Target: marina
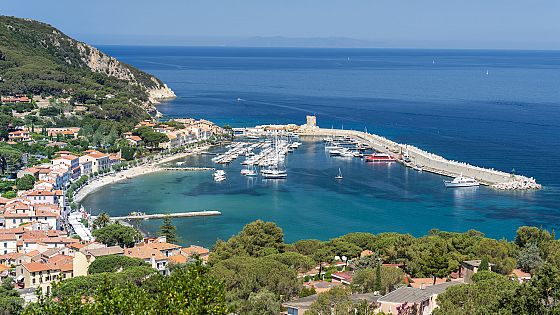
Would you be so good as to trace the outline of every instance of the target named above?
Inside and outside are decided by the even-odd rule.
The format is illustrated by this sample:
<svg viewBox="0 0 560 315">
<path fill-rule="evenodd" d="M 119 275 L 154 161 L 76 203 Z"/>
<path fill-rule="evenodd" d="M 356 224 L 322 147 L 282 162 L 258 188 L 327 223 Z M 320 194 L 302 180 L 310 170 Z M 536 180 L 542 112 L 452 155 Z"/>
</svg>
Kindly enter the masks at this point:
<svg viewBox="0 0 560 315">
<path fill-rule="evenodd" d="M 425 151 L 414 146 L 398 143 L 378 135 L 352 130 L 320 128 L 316 126 L 316 117 L 307 115 L 307 124 L 300 126 L 290 125 L 278 126 L 280 125 L 260 126 L 252 128 L 237 129 L 242 135 L 249 134 L 264 137 L 271 134 L 270 129 L 279 130 L 282 135 L 294 132 L 301 136 L 324 137 L 325 147 L 326 152 L 332 157 L 355 158 L 353 157 L 364 158 L 366 162 L 377 163 L 387 163 L 398 162 L 419 172 L 425 171 L 453 178 L 465 176 L 472 179 L 478 184 L 486 185 L 498 190 L 536 190 L 541 189 L 542 185 L 538 184 L 535 179 L 524 176 L 491 169 L 474 166 L 467 163 L 450 160 L 438 155 Z M 372 152 L 365 154 L 366 150 Z"/>
</svg>

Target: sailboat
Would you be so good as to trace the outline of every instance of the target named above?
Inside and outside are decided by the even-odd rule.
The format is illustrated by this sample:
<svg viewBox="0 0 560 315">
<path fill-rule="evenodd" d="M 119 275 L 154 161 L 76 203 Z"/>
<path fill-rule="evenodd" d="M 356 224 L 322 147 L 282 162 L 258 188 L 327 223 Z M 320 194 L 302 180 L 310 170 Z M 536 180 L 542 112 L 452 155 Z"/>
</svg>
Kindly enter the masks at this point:
<svg viewBox="0 0 560 315">
<path fill-rule="evenodd" d="M 343 178 L 342 173 L 340 168 L 337 170 L 339 171 L 337 177 L 336 175 L 335 179 L 340 180 L 344 179 Z"/>
<path fill-rule="evenodd" d="M 257 176 L 257 173 L 255 169 L 253 164 L 251 164 L 246 167 L 247 168 L 242 169 L 240 173 L 245 176 L 254 177 L 252 176 Z"/>
<path fill-rule="evenodd" d="M 489 75 L 489 70 L 486 70 L 486 75 Z"/>
</svg>

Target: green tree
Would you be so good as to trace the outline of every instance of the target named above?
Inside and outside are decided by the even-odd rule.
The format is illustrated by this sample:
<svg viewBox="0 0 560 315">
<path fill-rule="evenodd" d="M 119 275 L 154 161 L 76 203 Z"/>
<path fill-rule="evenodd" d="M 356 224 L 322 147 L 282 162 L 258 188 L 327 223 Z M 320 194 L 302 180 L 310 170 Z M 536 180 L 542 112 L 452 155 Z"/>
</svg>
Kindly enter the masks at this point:
<svg viewBox="0 0 560 315">
<path fill-rule="evenodd" d="M 7 172 L 12 172 L 19 168 L 21 162 L 22 152 L 14 148 L 10 145 L 5 143 L 0 143 L 0 169 L 3 175 Z"/>
<path fill-rule="evenodd" d="M 93 228 L 95 229 L 102 228 L 106 226 L 111 223 L 111 220 L 109 214 L 105 212 L 104 212 L 97 216 L 96 218 L 93 222 Z"/>
<path fill-rule="evenodd" d="M 214 277 L 223 281 L 227 292 L 226 296 L 228 301 L 232 303 L 236 308 L 240 308 L 243 300 L 244 302 L 249 298 L 251 293 L 257 293 L 264 289 L 268 290 L 284 300 L 297 296 L 301 288 L 301 283 L 297 278 L 297 274 L 295 270 L 275 260 L 265 258 L 246 257 L 240 256 L 221 261 L 214 265 L 211 272 Z"/>
<path fill-rule="evenodd" d="M 551 235 L 548 231 L 541 228 L 525 226 L 521 226 L 523 227 L 518 228 L 515 239 L 515 243 L 520 247 L 525 247 L 532 243 L 536 243 L 539 247 L 542 241 L 546 241 L 551 239 Z"/>
<path fill-rule="evenodd" d="M 166 241 L 170 243 L 176 243 L 178 242 L 178 238 L 176 230 L 176 228 L 173 224 L 171 219 L 169 215 L 166 215 L 163 220 L 163 224 L 160 227 L 160 236 L 162 236 L 166 237 Z"/>
<path fill-rule="evenodd" d="M 88 268 L 88 273 L 93 274 L 107 272 L 116 272 L 124 270 L 130 267 L 136 267 L 141 266 L 150 267 L 150 265 L 141 259 L 124 256 L 116 255 L 108 255 L 106 256 L 99 257 L 92 262 Z"/>
<path fill-rule="evenodd" d="M 309 310 L 304 314 L 317 315 L 329 314 L 344 315 L 360 315 L 373 314 L 376 307 L 375 303 L 370 304 L 365 301 L 353 302 L 350 297 L 351 292 L 346 288 L 338 286 L 324 293 L 319 294 L 316 301 L 312 303 Z"/>
<path fill-rule="evenodd" d="M 108 246 L 118 245 L 122 247 L 133 247 L 135 243 L 142 239 L 142 234 L 136 229 L 132 227 L 122 225 L 117 223 L 113 223 L 101 228 L 94 230 L 92 234 L 96 239 L 98 241 Z"/>
<path fill-rule="evenodd" d="M 329 263 L 333 261 L 334 257 L 330 249 L 326 247 L 323 247 L 319 249 L 313 254 L 313 258 L 319 265 L 319 277 L 321 277 L 323 269 L 323 264 L 324 262 Z"/>
<path fill-rule="evenodd" d="M 381 273 L 381 264 L 380 260 L 379 260 L 376 266 L 375 278 L 374 287 L 374 291 L 379 292 L 381 292 L 382 288 Z"/>
<path fill-rule="evenodd" d="M 367 268 L 359 270 L 354 273 L 351 287 L 354 292 L 362 293 L 379 291 L 382 295 L 395 289 L 398 285 L 402 283 L 406 273 L 399 268 L 381 266 L 380 271 L 377 271 L 377 268 Z M 380 283 L 377 282 L 379 278 Z"/>
<path fill-rule="evenodd" d="M 307 256 L 298 253 L 292 252 L 284 252 L 286 253 L 281 253 L 269 255 L 264 257 L 266 259 L 270 259 L 278 261 L 291 268 L 301 272 L 305 272 L 309 270 L 315 266 L 314 260 Z"/>
<path fill-rule="evenodd" d="M 245 256 L 258 257 L 281 252 L 284 250 L 283 236 L 284 236 L 282 229 L 272 222 L 266 222 L 258 220 L 246 225 L 240 233 L 230 238 L 227 242 L 219 241 L 214 246 L 210 259 L 210 263 L 212 264 L 222 260 L 237 256 Z"/>
<path fill-rule="evenodd" d="M 524 248 L 520 251 L 517 262 L 519 268 L 526 272 L 531 272 L 531 273 L 542 265 L 543 261 L 540 255 L 540 251 L 536 243 L 530 243 Z"/>
<path fill-rule="evenodd" d="M 34 176 L 29 174 L 27 174 L 22 177 L 17 179 L 16 182 L 16 186 L 18 190 L 29 190 L 33 188 L 35 181 L 36 180 Z"/>
<path fill-rule="evenodd" d="M 7 277 L 2 280 L 2 284 L 0 286 L 0 314 L 7 315 L 12 315 L 19 314 L 23 308 L 23 300 L 13 286 L 13 280 L 11 277 Z"/>
<path fill-rule="evenodd" d="M 489 262 L 487 256 L 483 257 L 479 266 L 478 270 L 482 271 L 485 270 L 487 271 L 491 269 L 490 268 Z"/>
<path fill-rule="evenodd" d="M 294 247 L 297 252 L 304 255 L 308 256 L 312 256 L 317 250 L 324 246 L 323 242 L 320 241 L 315 239 L 310 239 L 308 240 L 300 240 L 294 243 Z"/>
<path fill-rule="evenodd" d="M 280 314 L 281 310 L 281 303 L 276 295 L 266 289 L 264 289 L 258 292 L 251 292 L 248 299 L 246 303 L 243 303 L 239 313 L 241 314 L 254 315 L 275 315 Z"/>
</svg>

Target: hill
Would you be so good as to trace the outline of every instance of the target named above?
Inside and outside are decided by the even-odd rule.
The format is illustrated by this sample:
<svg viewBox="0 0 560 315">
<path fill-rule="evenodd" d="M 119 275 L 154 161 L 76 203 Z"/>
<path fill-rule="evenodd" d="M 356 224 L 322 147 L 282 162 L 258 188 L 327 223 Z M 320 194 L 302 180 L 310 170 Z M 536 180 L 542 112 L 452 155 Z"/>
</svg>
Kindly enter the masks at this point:
<svg viewBox="0 0 560 315">
<path fill-rule="evenodd" d="M 0 16 L 0 95 L 19 94 L 68 97 L 76 104 L 83 104 L 89 107 L 91 112 L 100 118 L 111 118 L 116 119 L 129 117 L 142 118 L 146 112 L 153 112 L 155 103 L 161 99 L 175 97 L 174 93 L 159 79 L 122 62 L 89 45 L 73 39 L 50 25 L 32 20 L 4 16 Z"/>
</svg>

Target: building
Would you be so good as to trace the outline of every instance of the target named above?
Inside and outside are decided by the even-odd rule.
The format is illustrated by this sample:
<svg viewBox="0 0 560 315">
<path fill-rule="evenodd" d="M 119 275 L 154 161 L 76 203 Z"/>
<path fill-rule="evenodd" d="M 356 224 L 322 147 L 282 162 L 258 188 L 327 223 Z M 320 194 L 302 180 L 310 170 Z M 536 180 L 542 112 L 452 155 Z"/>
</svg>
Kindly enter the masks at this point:
<svg viewBox="0 0 560 315">
<path fill-rule="evenodd" d="M 81 174 L 81 170 L 80 166 L 79 157 L 69 154 L 65 154 L 61 156 L 52 160 L 52 164 L 55 165 L 64 165 L 70 170 L 71 174 L 71 179 L 75 180 L 79 178 Z"/>
<path fill-rule="evenodd" d="M 9 131 L 8 136 L 9 141 L 20 142 L 32 140 L 31 139 L 29 131 L 23 130 L 19 130 L 17 131 L 10 132 Z"/>
<path fill-rule="evenodd" d="M 51 229 L 58 229 L 59 225 L 60 211 L 60 207 L 50 204 L 34 204 L 28 200 L 17 198 L 6 203 L 3 207 L 4 226 L 8 229 L 18 227 L 25 223 L 32 222 L 30 223 L 37 222 L 46 224 Z"/>
<path fill-rule="evenodd" d="M 169 262 L 168 257 L 161 253 L 161 251 L 144 245 L 142 245 L 129 248 L 125 249 L 124 254 L 125 256 L 135 258 L 141 259 L 148 263 L 153 268 L 159 271 L 161 275 L 166 275 L 169 273 L 168 266 Z"/>
<path fill-rule="evenodd" d="M 468 261 L 463 261 L 461 265 L 460 272 L 460 273 L 463 277 L 465 282 L 468 283 L 472 283 L 472 276 L 476 273 L 478 272 L 480 264 L 481 264 L 481 260 L 470 260 Z M 489 263 L 489 269 L 490 271 L 493 265 L 494 267 L 494 264 Z"/>
<path fill-rule="evenodd" d="M 47 128 L 46 130 L 49 137 L 55 137 L 59 135 L 75 138 L 77 137 L 80 130 L 80 128 L 78 127 L 61 127 L 59 128 Z"/>
<path fill-rule="evenodd" d="M 531 274 L 523 271 L 519 269 L 513 269 L 512 273 L 510 275 L 512 279 L 517 281 L 520 283 L 524 283 L 528 282 L 531 278 Z M 1 239 L 1 234 L 0 237 Z M 1 247 L 0 249 L 1 251 Z"/>
<path fill-rule="evenodd" d="M 104 256 L 113 255 L 123 255 L 124 251 L 121 247 L 117 246 L 106 247 L 105 245 L 98 243 L 92 243 L 77 250 L 74 255 L 73 266 L 74 276 L 83 276 L 88 274 L 88 269 L 91 264 L 96 258 Z"/>
<path fill-rule="evenodd" d="M 306 311 L 310 309 L 311 305 L 318 299 L 318 294 L 313 295 L 309 296 L 292 301 L 283 303 L 282 306 L 288 310 L 281 314 L 294 315 L 303 315 Z M 376 302 L 378 297 L 372 293 L 368 293 L 364 294 L 353 294 L 350 296 L 351 302 L 358 303 L 362 301 L 366 301 L 367 303 L 371 304 Z"/>
<path fill-rule="evenodd" d="M 79 163 L 84 164 L 88 162 L 92 163 L 91 167 L 91 171 L 94 173 L 106 170 L 110 167 L 109 156 L 106 154 L 94 150 L 90 150 L 84 155 L 79 158 Z"/>
<path fill-rule="evenodd" d="M 317 126 L 316 116 L 312 115 L 307 115 L 306 118 L 306 127 L 312 128 L 316 128 Z"/>
<path fill-rule="evenodd" d="M 2 103 L 29 103 L 32 101 L 26 96 L 5 96 L 7 97 L 2 97 L 1 100 Z"/>
<path fill-rule="evenodd" d="M 131 145 L 135 146 L 139 146 L 141 144 L 142 140 L 142 138 L 138 136 L 132 135 L 128 135 L 127 137 L 126 135 L 126 140 L 128 140 Z"/>
<path fill-rule="evenodd" d="M 87 159 L 79 159 L 80 171 L 81 175 L 84 175 L 89 176 L 92 172 L 92 166 L 93 162 L 91 160 Z"/>
<path fill-rule="evenodd" d="M 427 315 L 432 313 L 432 312 L 437 306 L 436 300 L 438 295 L 445 291 L 448 287 L 461 284 L 463 282 L 455 281 L 452 281 L 421 288 L 401 287 L 381 297 L 377 300 L 378 310 L 385 313 L 398 315 L 399 314 L 412 314 Z"/>
<path fill-rule="evenodd" d="M 344 272 L 340 272 L 332 273 L 332 281 L 334 282 L 338 282 L 346 285 L 350 285 L 352 283 L 352 279 L 353 273 L 350 271 L 342 271 Z"/>
<path fill-rule="evenodd" d="M 51 283 L 58 280 L 61 273 L 60 267 L 53 266 L 47 263 L 39 262 L 28 262 L 30 263 L 25 263 L 16 268 L 16 282 L 20 288 L 33 288 L 40 287 L 44 293 L 50 294 L 51 290 Z"/>
</svg>

